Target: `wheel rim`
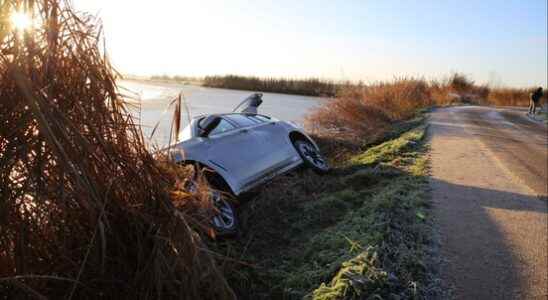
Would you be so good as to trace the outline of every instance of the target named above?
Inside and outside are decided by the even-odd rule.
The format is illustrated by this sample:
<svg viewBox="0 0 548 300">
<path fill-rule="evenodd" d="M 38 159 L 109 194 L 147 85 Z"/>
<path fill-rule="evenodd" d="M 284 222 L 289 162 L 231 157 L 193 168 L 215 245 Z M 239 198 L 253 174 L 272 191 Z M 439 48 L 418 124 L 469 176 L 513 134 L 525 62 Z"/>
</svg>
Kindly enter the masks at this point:
<svg viewBox="0 0 548 300">
<path fill-rule="evenodd" d="M 310 163 L 316 167 L 320 169 L 327 169 L 327 164 L 319 152 L 314 146 L 310 144 L 305 142 L 301 142 L 300 144 L 299 142 L 299 150 L 303 157 L 305 159 Z"/>
<path fill-rule="evenodd" d="M 220 229 L 230 229 L 234 226 L 235 220 L 234 212 L 232 208 L 228 202 L 221 200 L 217 200 L 216 205 L 219 212 L 213 219 L 214 226 Z"/>
</svg>

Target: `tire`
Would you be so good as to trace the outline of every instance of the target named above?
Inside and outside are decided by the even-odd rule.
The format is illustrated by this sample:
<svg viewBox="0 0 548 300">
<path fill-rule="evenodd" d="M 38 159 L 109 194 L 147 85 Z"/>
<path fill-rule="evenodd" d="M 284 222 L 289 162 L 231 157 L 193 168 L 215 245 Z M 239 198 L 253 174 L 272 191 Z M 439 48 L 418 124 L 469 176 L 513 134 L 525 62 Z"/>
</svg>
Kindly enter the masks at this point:
<svg viewBox="0 0 548 300">
<path fill-rule="evenodd" d="M 235 207 L 224 197 L 229 197 L 231 194 L 231 190 L 221 177 L 213 171 L 200 166 L 196 164 L 193 165 L 195 171 L 193 180 L 189 184 L 188 188 L 190 192 L 195 192 L 196 188 L 195 183 L 198 179 L 198 172 L 204 173 L 209 185 L 209 193 L 219 213 L 210 220 L 211 225 L 215 231 L 216 235 L 220 237 L 230 237 L 236 235 L 239 231 L 239 223 Z M 224 185 L 226 185 L 227 189 L 223 190 Z"/>
<path fill-rule="evenodd" d="M 306 166 L 311 169 L 315 172 L 319 174 L 326 174 L 330 170 L 329 166 L 327 162 L 320 152 L 310 141 L 302 140 L 297 140 L 293 142 L 294 147 L 301 157 L 305 165 Z"/>
<path fill-rule="evenodd" d="M 206 166 L 204 166 L 198 163 L 188 163 L 184 165 L 192 166 L 194 170 L 193 176 L 193 180 L 196 181 L 198 180 L 198 176 L 201 174 L 203 175 L 207 182 L 213 189 L 221 191 L 230 195 L 234 196 L 232 190 L 228 184 L 221 175 L 220 175 L 214 170 Z"/>
<path fill-rule="evenodd" d="M 221 193 L 217 192 L 213 192 L 213 198 L 215 205 L 219 212 L 220 213 L 212 218 L 211 223 L 217 235 L 222 237 L 225 236 L 233 236 L 237 234 L 239 229 L 239 224 L 235 208 L 230 202 L 223 198 Z"/>
</svg>

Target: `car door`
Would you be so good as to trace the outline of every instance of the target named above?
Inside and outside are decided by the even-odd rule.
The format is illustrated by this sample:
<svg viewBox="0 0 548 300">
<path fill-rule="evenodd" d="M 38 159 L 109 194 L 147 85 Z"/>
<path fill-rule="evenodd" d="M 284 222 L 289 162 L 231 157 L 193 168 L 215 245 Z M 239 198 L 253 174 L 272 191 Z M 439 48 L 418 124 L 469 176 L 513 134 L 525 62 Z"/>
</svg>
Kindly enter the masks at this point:
<svg viewBox="0 0 548 300">
<path fill-rule="evenodd" d="M 254 150 L 253 156 L 255 161 L 249 167 L 252 174 L 251 183 L 259 181 L 265 177 L 273 175 L 280 170 L 294 162 L 290 160 L 295 152 L 287 142 L 287 134 L 286 130 L 274 121 L 267 118 L 256 115 L 231 114 L 226 116 L 231 120 L 238 123 L 242 126 L 246 126 L 250 129 L 249 135 L 252 142 L 250 143 Z M 294 158 L 298 161 L 298 156 Z"/>
<path fill-rule="evenodd" d="M 266 126 L 260 126 L 258 132 L 263 136 L 264 136 L 266 148 L 270 150 L 265 154 L 265 158 L 267 158 L 268 166 L 269 170 L 276 171 L 284 168 L 295 163 L 295 162 L 299 160 L 299 157 L 295 150 L 293 145 L 289 142 L 287 130 L 282 126 L 281 126 L 277 120 L 272 120 L 264 116 L 258 115 L 250 115 L 249 118 L 266 123 Z"/>
<path fill-rule="evenodd" d="M 256 142 L 251 133 L 251 126 L 242 126 L 223 117 L 219 124 L 209 135 L 207 139 L 208 147 L 208 161 L 221 168 L 231 175 L 233 180 L 237 183 L 239 189 L 244 189 L 253 179 L 258 169 L 257 161 L 259 161 L 260 155 L 256 148 Z"/>
</svg>

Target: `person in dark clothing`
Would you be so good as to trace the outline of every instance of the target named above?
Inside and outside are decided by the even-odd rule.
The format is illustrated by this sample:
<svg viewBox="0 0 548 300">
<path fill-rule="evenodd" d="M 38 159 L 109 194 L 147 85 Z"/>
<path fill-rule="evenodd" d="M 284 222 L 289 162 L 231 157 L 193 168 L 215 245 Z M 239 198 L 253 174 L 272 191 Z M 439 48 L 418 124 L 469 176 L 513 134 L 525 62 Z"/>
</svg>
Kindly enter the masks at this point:
<svg viewBox="0 0 548 300">
<path fill-rule="evenodd" d="M 534 92 L 530 94 L 530 99 L 529 114 L 535 115 L 534 114 L 536 113 L 536 109 L 539 104 L 540 100 L 543 95 L 543 91 L 542 87 L 537 88 Z"/>
</svg>

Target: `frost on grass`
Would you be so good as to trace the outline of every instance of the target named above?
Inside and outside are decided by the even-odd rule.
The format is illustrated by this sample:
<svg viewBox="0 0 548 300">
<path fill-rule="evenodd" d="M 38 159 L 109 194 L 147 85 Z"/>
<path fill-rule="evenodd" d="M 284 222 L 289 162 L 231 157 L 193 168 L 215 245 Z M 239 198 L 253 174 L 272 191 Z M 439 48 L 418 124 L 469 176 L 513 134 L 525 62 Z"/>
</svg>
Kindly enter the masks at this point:
<svg viewBox="0 0 548 300">
<path fill-rule="evenodd" d="M 253 269 L 239 269 L 232 281 L 243 285 L 237 288 L 249 298 L 258 299 L 273 297 L 292 299 L 310 298 L 325 299 L 348 299 L 367 298 L 372 296 L 409 298 L 422 293 L 426 270 L 423 257 L 425 245 L 429 243 L 426 180 L 427 167 L 422 140 L 424 136 L 425 126 L 421 125 L 405 132 L 352 158 L 330 175 L 314 178 L 315 188 L 309 189 L 310 182 L 297 183 L 302 179 L 292 178 L 289 192 L 279 188 L 267 189 L 246 213 L 253 225 L 248 234 L 250 241 L 235 247 L 245 247 L 247 255 L 243 258 L 257 266 Z"/>
<path fill-rule="evenodd" d="M 355 256 L 342 263 L 336 275 L 327 283 L 323 283 L 309 295 L 314 299 L 359 299 L 395 297 L 414 297 L 419 295 L 420 283 L 426 279 L 426 269 L 423 262 L 423 246 L 429 242 L 426 232 L 427 207 L 426 194 L 424 187 L 427 168 L 426 159 L 414 152 L 424 136 L 425 127 L 421 126 L 391 141 L 372 148 L 351 160 L 354 164 L 369 165 L 376 164 L 377 168 L 401 170 L 402 176 L 392 177 L 383 189 L 373 196 L 359 209 L 350 213 L 344 223 L 346 227 L 352 230 L 336 230 L 340 235 L 355 237 L 354 244 L 367 246 Z M 354 173 L 350 178 L 363 177 L 368 178 L 368 183 L 376 173 L 383 179 L 382 171 L 372 172 L 368 169 Z M 402 157 L 412 157 L 402 166 Z"/>
</svg>

